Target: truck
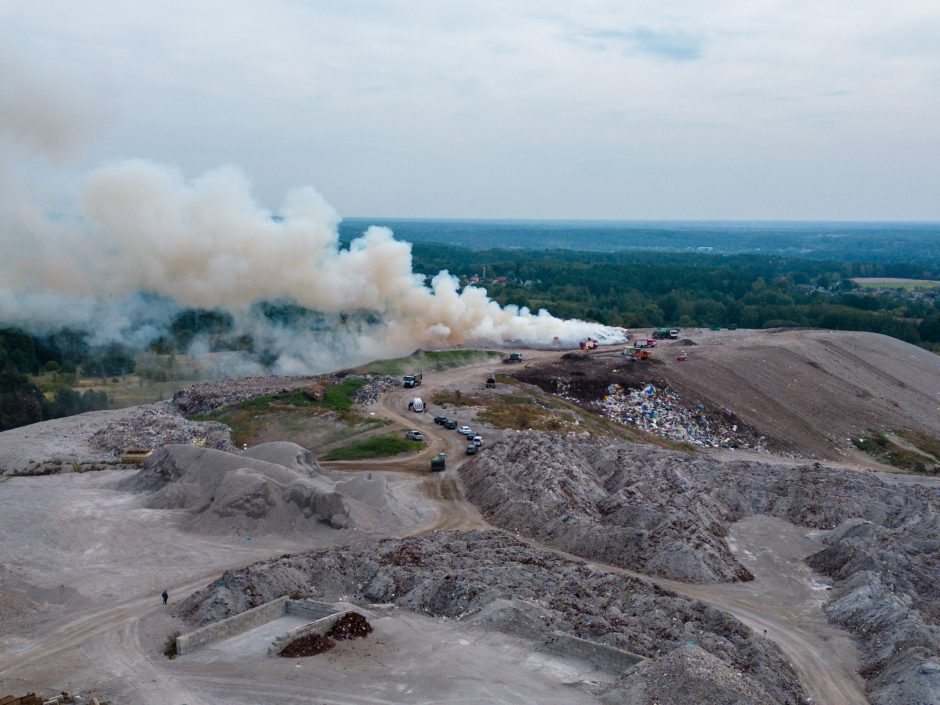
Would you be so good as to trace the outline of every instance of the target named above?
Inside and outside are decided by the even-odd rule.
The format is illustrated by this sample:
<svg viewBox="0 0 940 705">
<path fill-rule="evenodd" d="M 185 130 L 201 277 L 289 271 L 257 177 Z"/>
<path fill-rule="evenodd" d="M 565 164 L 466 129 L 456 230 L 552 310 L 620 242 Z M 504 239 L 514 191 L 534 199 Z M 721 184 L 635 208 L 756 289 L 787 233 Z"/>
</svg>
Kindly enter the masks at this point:
<svg viewBox="0 0 940 705">
<path fill-rule="evenodd" d="M 653 331 L 652 336 L 655 339 L 670 339 L 670 329 L 666 328 L 659 328 Z"/>
<path fill-rule="evenodd" d="M 403 376 L 402 381 L 402 386 L 405 388 L 412 388 L 420 385 L 422 381 L 422 373 L 417 373 Z"/>
<path fill-rule="evenodd" d="M 512 352 L 502 358 L 503 362 L 508 364 L 515 363 L 521 363 L 523 360 L 523 356 L 521 352 Z"/>
<path fill-rule="evenodd" d="M 597 348 L 599 344 L 597 340 L 589 337 L 585 340 L 580 342 L 580 349 L 587 351 L 593 350 Z"/>
<path fill-rule="evenodd" d="M 430 468 L 431 472 L 442 472 L 445 470 L 446 462 L 446 457 L 445 453 L 439 453 L 431 459 Z"/>
</svg>

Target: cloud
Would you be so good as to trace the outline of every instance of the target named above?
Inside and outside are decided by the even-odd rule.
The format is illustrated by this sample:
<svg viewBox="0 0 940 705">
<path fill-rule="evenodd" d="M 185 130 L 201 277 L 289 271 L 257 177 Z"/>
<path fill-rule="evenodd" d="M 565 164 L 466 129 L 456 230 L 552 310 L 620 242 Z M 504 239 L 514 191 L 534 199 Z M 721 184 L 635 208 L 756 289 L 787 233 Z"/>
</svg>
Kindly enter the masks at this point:
<svg viewBox="0 0 940 705">
<path fill-rule="evenodd" d="M 636 27 L 629 30 L 612 30 L 608 29 L 583 31 L 573 34 L 570 38 L 574 43 L 601 50 L 609 50 L 615 46 L 629 53 L 640 53 L 647 54 L 663 59 L 680 62 L 697 60 L 703 56 L 704 40 L 699 36 L 678 30 L 656 30 L 645 27 Z"/>
</svg>

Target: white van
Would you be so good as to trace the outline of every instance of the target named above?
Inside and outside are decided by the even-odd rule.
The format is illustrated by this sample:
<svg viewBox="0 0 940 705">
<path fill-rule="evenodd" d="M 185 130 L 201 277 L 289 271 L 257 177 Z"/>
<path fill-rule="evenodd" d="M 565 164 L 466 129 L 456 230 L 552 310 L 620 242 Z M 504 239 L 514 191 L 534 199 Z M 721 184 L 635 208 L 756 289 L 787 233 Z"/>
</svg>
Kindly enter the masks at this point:
<svg viewBox="0 0 940 705">
<path fill-rule="evenodd" d="M 409 404 L 409 410 L 416 412 L 425 412 L 425 405 L 420 397 L 415 397 Z"/>
</svg>

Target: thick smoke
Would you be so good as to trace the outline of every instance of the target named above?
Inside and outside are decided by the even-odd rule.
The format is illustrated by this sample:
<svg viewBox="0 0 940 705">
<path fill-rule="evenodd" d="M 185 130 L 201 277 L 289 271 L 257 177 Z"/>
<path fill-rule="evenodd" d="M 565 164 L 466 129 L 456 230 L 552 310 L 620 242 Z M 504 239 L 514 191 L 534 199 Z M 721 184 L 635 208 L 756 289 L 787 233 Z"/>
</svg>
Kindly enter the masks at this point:
<svg viewBox="0 0 940 705">
<path fill-rule="evenodd" d="M 371 227 L 344 249 L 338 239 L 339 216 L 312 187 L 293 189 L 275 214 L 256 203 L 247 177 L 236 168 L 219 168 L 189 181 L 174 168 L 137 159 L 105 164 L 83 178 L 75 201 L 80 204 L 74 216 L 49 217 L 50 207 L 22 185 L 27 179 L 0 179 L 0 324 L 16 324 L 39 332 L 64 325 L 92 330 L 96 342 L 120 341 L 145 346 L 181 307 L 217 308 L 231 312 L 239 330 L 248 333 L 275 356 L 279 371 L 317 370 L 427 348 L 451 345 L 551 344 L 556 338 L 568 345 L 588 335 L 610 339 L 622 338 L 622 331 L 590 323 L 558 319 L 546 312 L 498 306 L 481 288 L 460 288 L 458 279 L 443 271 L 429 280 L 414 272 L 410 244 L 395 240 L 390 229 Z M 85 138 L 93 112 L 61 85 L 20 69 L 0 73 L 0 149 L 11 144 L 28 145 L 53 158 Z M 331 330 L 310 330 L 277 324 L 259 315 L 253 303 L 260 301 L 290 301 L 337 318 Z M 0 70 L 11 66 L 8 56 L 0 55 Z"/>
</svg>

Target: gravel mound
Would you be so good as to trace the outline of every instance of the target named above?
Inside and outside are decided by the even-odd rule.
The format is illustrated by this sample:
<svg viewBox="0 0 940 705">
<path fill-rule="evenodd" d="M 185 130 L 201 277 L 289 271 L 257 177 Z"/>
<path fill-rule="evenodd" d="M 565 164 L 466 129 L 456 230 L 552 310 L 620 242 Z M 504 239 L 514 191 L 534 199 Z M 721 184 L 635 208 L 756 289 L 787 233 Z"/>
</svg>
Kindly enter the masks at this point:
<svg viewBox="0 0 940 705">
<path fill-rule="evenodd" d="M 369 530 L 377 526 L 400 527 L 407 522 L 398 500 L 383 478 L 356 477 L 351 481 L 322 472 L 310 452 L 292 443 L 281 442 L 260 445 L 241 455 L 184 445 L 169 445 L 155 451 L 138 473 L 121 484 L 122 489 L 148 493 L 145 505 L 151 508 L 188 510 L 187 528 L 212 533 L 233 531 L 246 534 L 287 533 L 323 528 Z"/>
<path fill-rule="evenodd" d="M 190 421 L 177 414 L 169 404 L 162 402 L 133 408 L 126 414 L 98 430 L 91 436 L 89 443 L 92 448 L 109 456 L 117 457 L 126 449 L 133 448 L 152 449 L 169 444 L 192 444 L 219 450 L 230 450 L 234 448 L 231 439 L 230 429 L 221 423 Z"/>
<path fill-rule="evenodd" d="M 348 596 L 368 602 L 390 602 L 414 611 L 480 624 L 493 617 L 492 605 L 521 604 L 528 607 L 522 620 L 490 619 L 489 626 L 498 623 L 519 636 L 548 638 L 557 631 L 615 646 L 654 659 L 692 642 L 751 683 L 755 692 L 767 691 L 775 704 L 799 705 L 805 696 L 792 669 L 774 645 L 756 635 L 731 616 L 699 602 L 688 600 L 641 581 L 596 571 L 586 565 L 528 545 L 503 532 L 438 532 L 421 538 L 391 539 L 355 544 L 261 562 L 244 569 L 226 572 L 223 578 L 181 602 L 178 611 L 190 623 L 198 625 L 234 614 L 283 594 L 301 591 L 323 596 Z M 516 624 L 523 624 L 522 633 L 512 631 Z"/>
<path fill-rule="evenodd" d="M 660 658 L 640 664 L 627 675 L 624 684 L 607 693 L 604 701 L 613 705 L 648 705 L 652 703 L 659 705 L 776 705 L 776 701 L 752 679 L 695 645 L 684 645 Z"/>
<path fill-rule="evenodd" d="M 832 577 L 837 583 L 825 610 L 832 621 L 854 633 L 863 644 L 863 672 L 873 704 L 885 705 L 940 701 L 940 489 L 914 485 L 886 484 L 873 475 L 805 466 L 795 467 L 753 462 L 726 462 L 625 443 L 603 442 L 584 435 L 560 436 L 528 432 L 500 442 L 461 468 L 469 499 L 478 505 L 490 522 L 567 551 L 647 573 L 690 582 L 746 580 L 749 576 L 726 546 L 727 526 L 747 516 L 761 513 L 810 528 L 828 530 L 822 537 L 829 547 L 807 559 L 812 568 Z"/>
</svg>

